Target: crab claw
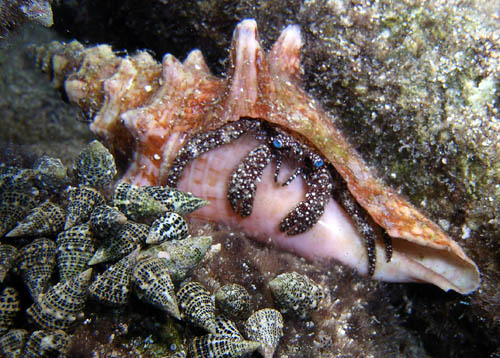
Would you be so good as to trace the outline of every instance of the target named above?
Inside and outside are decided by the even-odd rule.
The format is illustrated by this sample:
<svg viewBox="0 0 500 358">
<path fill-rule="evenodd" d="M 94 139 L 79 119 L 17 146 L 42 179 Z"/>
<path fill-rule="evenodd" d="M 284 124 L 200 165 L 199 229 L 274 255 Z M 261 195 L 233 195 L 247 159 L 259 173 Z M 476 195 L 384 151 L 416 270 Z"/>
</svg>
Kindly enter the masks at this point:
<svg viewBox="0 0 500 358">
<path fill-rule="evenodd" d="M 305 176 L 309 190 L 305 195 L 306 199 L 298 204 L 280 223 L 280 231 L 285 232 L 289 235 L 296 235 L 305 232 L 318 222 L 319 219 L 324 212 L 326 204 L 330 198 L 332 189 L 331 178 L 326 168 L 322 167 L 312 171 L 311 175 Z"/>
<path fill-rule="evenodd" d="M 233 211 L 243 217 L 247 217 L 252 213 L 253 205 L 256 189 L 256 182 L 259 181 L 265 168 L 269 163 L 273 155 L 267 145 L 262 144 L 250 152 L 240 163 L 232 175 L 229 184 L 228 192 L 227 196 Z"/>
</svg>

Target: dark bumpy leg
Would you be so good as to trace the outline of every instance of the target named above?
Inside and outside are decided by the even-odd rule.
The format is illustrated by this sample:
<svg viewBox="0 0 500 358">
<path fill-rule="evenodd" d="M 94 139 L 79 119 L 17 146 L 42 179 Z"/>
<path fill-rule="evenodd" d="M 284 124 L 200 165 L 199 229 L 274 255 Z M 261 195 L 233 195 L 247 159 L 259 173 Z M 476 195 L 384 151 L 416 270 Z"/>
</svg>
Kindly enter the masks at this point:
<svg viewBox="0 0 500 358">
<path fill-rule="evenodd" d="M 326 204 L 331 196 L 332 186 L 331 176 L 326 168 L 322 167 L 311 171 L 304 175 L 305 180 L 309 188 L 305 200 L 299 203 L 280 223 L 280 231 L 285 232 L 289 235 L 294 235 L 302 233 L 306 231 L 316 223 L 324 212 Z"/>
<path fill-rule="evenodd" d="M 276 155 L 276 168 L 274 174 L 274 181 L 275 183 L 279 183 L 279 175 L 282 163 L 282 155 Z M 282 186 L 285 186 L 291 183 L 296 177 L 302 173 L 302 171 L 301 167 L 298 167 L 285 182 L 283 182 Z"/>
<path fill-rule="evenodd" d="M 384 243 L 386 255 L 386 262 L 388 262 L 391 260 L 392 256 L 392 249 L 393 251 L 392 244 L 392 240 L 390 236 L 384 231 L 382 233 L 382 238 Z"/>
<path fill-rule="evenodd" d="M 227 144 L 237 139 L 247 132 L 260 130 L 261 122 L 258 120 L 250 118 L 243 118 L 238 121 L 226 125 L 216 130 L 198 134 L 189 139 L 179 152 L 173 163 L 166 181 L 166 186 L 176 187 L 182 172 L 189 162 L 195 159 L 205 153 L 222 145 Z"/>
<path fill-rule="evenodd" d="M 272 157 L 272 154 L 269 148 L 266 144 L 262 144 L 250 152 L 241 162 L 232 174 L 228 189 L 228 199 L 234 212 L 244 217 L 248 216 L 252 213 L 253 205 L 256 189 L 256 181 L 260 179 L 265 168 L 269 163 Z"/>
<path fill-rule="evenodd" d="M 345 182 L 343 185 L 339 185 L 334 192 L 334 197 L 352 219 L 357 229 L 364 239 L 367 250 L 368 262 L 368 276 L 370 277 L 374 275 L 376 264 L 376 251 L 375 247 L 377 238 L 381 238 L 382 236 L 386 251 L 386 261 L 389 262 L 392 256 L 392 242 L 390 236 L 382 234 L 381 230 L 371 218 L 364 208 L 361 207 L 346 187 Z M 337 178 L 337 182 L 341 179 Z"/>
</svg>

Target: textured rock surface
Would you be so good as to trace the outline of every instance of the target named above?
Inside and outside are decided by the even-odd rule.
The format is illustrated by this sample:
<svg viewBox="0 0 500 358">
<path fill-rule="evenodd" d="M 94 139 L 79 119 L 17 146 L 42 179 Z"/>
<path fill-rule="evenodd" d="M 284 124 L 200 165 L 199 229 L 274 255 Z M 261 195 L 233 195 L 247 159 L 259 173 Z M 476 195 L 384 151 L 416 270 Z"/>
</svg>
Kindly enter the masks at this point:
<svg viewBox="0 0 500 358">
<path fill-rule="evenodd" d="M 27 166 L 38 157 L 44 154 L 61 158 L 66 166 L 70 167 L 70 162 L 81 149 L 84 143 L 88 143 L 92 137 L 86 123 L 78 122 L 79 110 L 71 105 L 62 103 L 56 92 L 32 66 L 33 59 L 29 56 L 28 45 L 36 43 L 44 43 L 54 38 L 55 34 L 42 28 L 32 28 L 28 26 L 20 34 L 15 37 L 15 42 L 9 43 L 9 47 L 0 52 L 0 62 L 2 69 L 0 76 L 0 109 L 3 126 L 0 135 L 0 144 L 1 148 L 0 159 L 9 163 L 18 165 L 23 164 Z M 16 155 L 20 150 L 30 154 L 22 157 Z"/>
<path fill-rule="evenodd" d="M 414 203 L 424 208 L 454 236 L 478 264 L 483 274 L 483 285 L 477 293 L 467 297 L 442 292 L 430 286 L 384 284 L 360 278 L 349 270 L 332 265 L 313 267 L 290 255 L 245 240 L 237 233 L 215 235 L 221 251 L 196 271 L 197 278 L 213 291 L 221 285 L 234 282 L 249 288 L 254 310 L 272 305 L 270 293 L 264 288 L 275 272 L 294 271 L 307 275 L 328 289 L 325 300 L 313 317 L 314 325 L 288 319 L 277 355 L 302 356 L 356 355 L 426 357 L 484 355 L 499 354 L 500 310 L 498 292 L 499 275 L 498 210 L 498 149 L 487 141 L 498 128 L 498 102 L 491 102 L 493 88 L 498 88 L 498 39 L 492 38 L 492 22 L 499 9 L 488 8 L 488 2 L 462 4 L 461 8 L 433 3 L 432 8 L 417 8 L 414 4 L 396 5 L 386 2 L 373 5 L 338 2 L 309 1 L 301 8 L 299 2 L 270 2 L 259 10 L 251 10 L 252 2 L 221 2 L 214 7 L 211 1 L 188 3 L 182 11 L 177 4 L 165 8 L 162 0 L 133 10 L 129 1 L 117 11 L 107 4 L 97 6 L 95 1 L 84 1 L 76 19 L 84 19 L 94 30 L 82 26 L 82 21 L 75 22 L 86 36 L 79 36 L 74 30 L 69 36 L 114 44 L 118 48 L 152 48 L 159 54 L 170 51 L 181 58 L 198 43 L 208 58 L 210 67 L 221 71 L 234 24 L 244 17 L 256 16 L 263 39 L 271 43 L 285 24 L 300 23 L 306 35 L 306 48 L 302 51 L 306 76 L 303 83 L 344 126 L 354 144 L 391 184 L 399 187 Z M 8 51 L 1 53 L 0 109 L 3 121 L 1 157 L 28 161 L 44 152 L 67 159 L 75 156 L 88 141 L 86 125 L 75 121 L 77 110 L 64 104 L 25 56 L 26 42 L 39 41 L 32 38 L 21 44 L 12 44 Z M 155 328 L 154 313 L 138 306 L 135 312 L 112 313 L 97 309 L 92 313 L 89 325 L 75 332 L 76 338 L 89 338 L 88 348 L 103 352 L 121 352 L 123 356 L 138 357 L 136 346 L 152 346 L 146 338 L 151 334 L 155 342 L 180 344 L 169 321 L 162 321 L 162 329 Z M 36 156 L 11 157 L 6 142 L 21 144 L 21 150 Z M 65 32 L 64 22 L 74 17 L 61 18 L 61 7 L 54 9 L 55 23 Z M 121 26 L 132 28 L 137 36 L 118 36 Z M 81 353 L 78 347 L 72 347 L 73 357 Z M 61 2 L 68 11 L 72 2 Z M 131 342 L 131 333 L 141 337 Z M 112 333 L 117 337 L 108 345 Z M 97 335 L 88 334 L 98 327 Z M 241 259 L 234 263 L 235 254 Z M 26 38 L 27 32 L 17 38 Z"/>
</svg>

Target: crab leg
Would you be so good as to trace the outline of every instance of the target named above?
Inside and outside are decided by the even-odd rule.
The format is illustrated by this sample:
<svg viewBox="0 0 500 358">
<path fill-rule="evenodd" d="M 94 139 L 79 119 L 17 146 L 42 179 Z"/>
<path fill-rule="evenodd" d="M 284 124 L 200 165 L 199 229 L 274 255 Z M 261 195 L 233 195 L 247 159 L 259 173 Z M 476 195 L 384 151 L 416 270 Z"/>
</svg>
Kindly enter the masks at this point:
<svg viewBox="0 0 500 358">
<path fill-rule="evenodd" d="M 216 130 L 198 134 L 189 139 L 186 143 L 180 150 L 174 160 L 165 185 L 176 187 L 184 168 L 193 160 L 205 153 L 222 145 L 230 143 L 240 137 L 248 131 L 257 131 L 260 127 L 260 121 L 250 118 L 243 118 L 238 121 L 222 127 Z"/>
<path fill-rule="evenodd" d="M 358 231 L 364 239 L 367 252 L 368 262 L 368 276 L 372 277 L 375 271 L 376 263 L 376 241 L 378 238 L 382 238 L 385 248 L 386 258 L 386 262 L 390 262 L 392 255 L 392 239 L 387 235 L 383 235 L 380 228 L 372 220 L 364 209 L 360 206 L 349 192 L 338 187 L 342 187 L 343 186 L 339 184 L 334 192 L 334 197 L 351 218 Z M 340 184 L 340 176 L 336 182 L 336 183 Z"/>
<path fill-rule="evenodd" d="M 267 145 L 262 144 L 250 152 L 240 163 L 232 175 L 229 184 L 227 197 L 234 212 L 244 217 L 251 215 L 256 191 L 256 182 L 259 181 L 265 168 L 269 163 L 272 157 L 272 153 Z"/>
<path fill-rule="evenodd" d="M 326 204 L 331 196 L 332 187 L 330 174 L 326 168 L 322 167 L 314 170 L 308 175 L 303 176 L 308 186 L 308 191 L 305 196 L 305 200 L 299 203 L 280 223 L 280 231 L 285 232 L 289 235 L 296 235 L 305 232 L 318 222 L 319 219 L 324 212 Z"/>
</svg>

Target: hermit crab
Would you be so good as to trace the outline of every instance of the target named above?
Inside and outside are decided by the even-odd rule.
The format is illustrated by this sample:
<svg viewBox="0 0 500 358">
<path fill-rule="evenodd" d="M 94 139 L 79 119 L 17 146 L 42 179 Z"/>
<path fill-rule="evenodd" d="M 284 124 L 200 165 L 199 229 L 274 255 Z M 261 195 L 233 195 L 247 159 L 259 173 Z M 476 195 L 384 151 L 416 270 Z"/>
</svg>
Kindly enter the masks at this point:
<svg viewBox="0 0 500 358">
<path fill-rule="evenodd" d="M 261 46 L 255 20 L 247 19 L 237 25 L 233 35 L 227 76 L 219 79 L 210 72 L 199 50 L 193 50 L 182 63 L 169 53 L 164 56 L 161 64 L 156 62 L 149 53 L 142 51 L 130 56 L 120 57 L 107 45 L 86 48 L 76 41 L 67 44 L 53 43 L 37 50 L 38 65 L 51 74 L 54 86 L 63 87 L 70 101 L 79 105 L 92 121 L 89 128 L 117 155 L 128 160 L 128 166 L 121 180 L 138 185 L 164 185 L 168 183 L 210 201 L 210 205 L 197 211 L 193 216 L 224 223 L 242 229 L 258 240 L 269 242 L 312 260 L 335 259 L 377 279 L 402 282 L 412 281 L 433 283 L 445 290 L 451 289 L 464 294 L 476 290 L 480 283 L 479 272 L 475 264 L 443 230 L 379 180 L 335 126 L 334 121 L 300 85 L 301 72 L 300 55 L 302 40 L 299 27 L 294 24 L 285 28 L 268 53 Z M 278 138 L 283 140 L 282 147 L 273 141 Z M 288 178 L 283 184 L 277 177 Z M 386 260 L 374 260 L 384 256 Z"/>
</svg>

